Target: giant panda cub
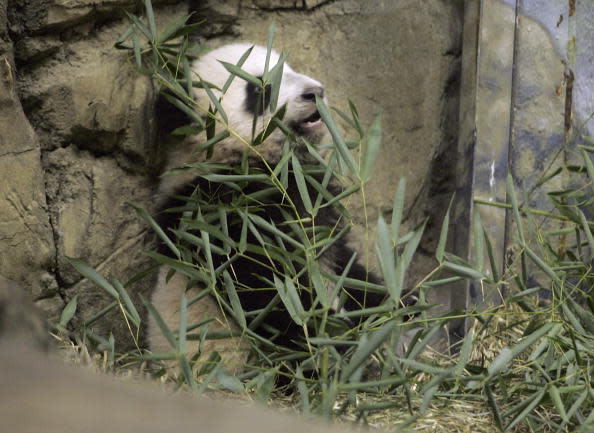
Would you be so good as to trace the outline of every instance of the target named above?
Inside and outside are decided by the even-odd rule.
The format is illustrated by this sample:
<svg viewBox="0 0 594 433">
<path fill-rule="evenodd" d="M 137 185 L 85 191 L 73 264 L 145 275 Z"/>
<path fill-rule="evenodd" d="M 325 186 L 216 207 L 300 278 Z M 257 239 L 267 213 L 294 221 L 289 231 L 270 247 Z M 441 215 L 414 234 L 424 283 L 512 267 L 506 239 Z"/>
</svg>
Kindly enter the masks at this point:
<svg viewBox="0 0 594 433">
<path fill-rule="evenodd" d="M 221 100 L 231 135 L 214 146 L 208 161 L 226 164 L 218 174 L 230 173 L 229 167 L 237 167 L 245 163 L 244 153 L 253 133 L 254 116 L 258 117 L 255 134 L 261 132 L 272 116 L 267 95 L 259 96 L 259 87 L 236 76 Z M 316 108 L 316 96 L 324 98 L 324 89 L 321 83 L 284 65 L 277 106 L 287 108 L 282 122 L 290 131 L 291 147 L 303 166 L 322 165 L 311 156 L 303 142 L 318 144 L 330 136 Z M 225 369 L 239 373 L 248 361 L 249 345 L 238 324 L 227 314 L 223 313 L 217 300 L 211 296 L 204 296 L 187 308 L 188 325 L 203 323 L 209 319 L 208 331 L 233 331 L 239 336 L 223 339 L 188 340 L 187 344 L 188 356 L 204 360 L 215 350 L 220 354 Z M 280 280 L 288 265 L 276 256 L 271 257 L 260 251 L 246 251 L 236 255 L 227 270 L 234 278 L 242 309 L 247 313 L 248 327 L 256 315 L 248 313 L 264 309 L 279 296 L 273 282 L 276 275 Z M 241 193 L 255 197 L 260 190 L 268 189 L 258 200 L 257 213 L 262 219 L 289 233 L 286 214 L 296 210 L 295 219 L 303 218 L 308 226 L 326 226 L 338 231 L 345 226 L 338 211 L 332 206 L 322 207 L 313 219 L 306 211 L 295 176 L 287 177 L 286 194 L 270 191 L 270 184 L 248 182 Z M 186 170 L 162 177 L 159 208 L 163 210 L 183 207 L 188 202 L 182 198 L 197 194 L 207 194 L 214 205 L 229 206 L 233 191 L 229 186 L 209 180 L 195 170 Z M 196 298 L 204 288 L 204 283 L 190 282 L 187 276 L 172 272 L 168 266 L 162 266 L 152 297 L 152 303 L 170 329 L 175 330 L 179 327 L 180 296 L 184 293 L 188 299 Z M 221 62 L 236 64 L 249 48 L 250 44 L 232 44 L 211 51 L 195 62 L 191 68 L 198 78 L 214 85 L 212 90 L 218 98 L 230 74 Z M 295 324 L 281 302 L 277 302 L 273 309 L 253 331 L 278 345 L 294 349 L 305 348 L 303 327 Z M 351 263 L 353 251 L 349 246 L 346 234 L 317 256 L 321 270 L 340 276 L 350 266 L 348 277 L 373 283 L 381 282 L 358 262 Z M 277 128 L 264 142 L 249 152 L 247 157 L 250 173 L 269 173 L 281 160 L 288 135 Z M 348 310 L 379 305 L 385 296 L 378 291 L 374 292 L 344 286 L 344 294 L 339 304 L 337 294 L 333 305 Z M 205 142 L 206 137 L 197 136 L 189 138 L 170 157 L 168 169 L 206 160 L 206 152 L 196 153 L 196 149 Z M 263 77 L 267 53 L 266 47 L 254 46 L 241 68 L 255 77 Z M 171 352 L 172 348 L 151 316 L 148 331 L 150 349 L 154 352 Z M 226 222 L 229 238 L 239 244 L 244 227 L 242 219 L 229 213 Z M 168 234 L 179 225 L 181 213 L 169 212 L 157 213 L 157 221 Z M 198 105 L 208 107 L 209 99 L 204 89 L 196 88 L 195 94 Z M 229 256 L 212 252 L 214 270 L 228 261 Z M 297 276 L 295 283 L 300 288 L 311 286 L 299 269 L 292 269 Z M 312 294 L 302 289 L 300 297 L 305 310 L 311 307 Z M 260 240 L 249 230 L 242 235 L 247 237 L 247 244 L 259 245 Z M 270 69 L 277 64 L 280 55 L 273 51 L 269 60 Z M 320 170 L 314 177 L 320 184 L 324 183 L 324 171 Z M 328 292 L 333 293 L 334 284 L 324 278 Z M 335 196 L 340 191 L 330 182 L 328 188 Z M 289 198 L 294 207 L 284 209 L 278 204 L 287 203 Z M 163 244 L 159 252 L 171 255 L 171 250 Z M 318 192 L 308 185 L 310 196 L 315 198 Z M 281 241 L 284 249 L 292 250 L 291 243 Z"/>
</svg>

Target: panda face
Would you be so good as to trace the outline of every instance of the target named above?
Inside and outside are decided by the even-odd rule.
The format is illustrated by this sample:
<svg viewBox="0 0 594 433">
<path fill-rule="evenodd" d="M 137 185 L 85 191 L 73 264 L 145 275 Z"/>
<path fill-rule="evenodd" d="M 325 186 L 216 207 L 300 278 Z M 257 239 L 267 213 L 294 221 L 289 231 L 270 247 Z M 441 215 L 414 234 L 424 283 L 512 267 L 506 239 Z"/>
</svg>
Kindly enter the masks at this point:
<svg viewBox="0 0 594 433">
<path fill-rule="evenodd" d="M 296 135 L 307 139 L 310 143 L 317 144 L 324 138 L 327 131 L 316 108 L 315 96 L 324 97 L 324 90 L 321 83 L 305 75 L 297 73 L 286 62 L 284 65 L 277 106 L 287 105 L 284 122 Z M 261 88 L 236 76 L 220 102 L 228 118 L 228 126 L 241 140 L 249 143 L 251 138 L 254 116 L 258 116 L 256 134 L 265 127 L 273 114 L 270 110 L 270 86 L 265 89 L 265 98 L 260 97 Z M 252 45 L 243 43 L 229 45 L 213 50 L 196 61 L 192 67 L 194 73 L 202 80 L 213 84 L 219 88 L 223 87 L 230 75 L 220 61 L 236 64 L 242 56 Z M 261 78 L 264 72 L 267 51 L 265 47 L 255 46 L 241 68 L 252 75 Z M 283 132 L 276 130 L 263 146 L 279 148 L 279 142 L 284 140 Z M 203 89 L 196 89 L 196 100 L 201 107 L 209 107 L 209 97 Z M 272 50 L 268 68 L 275 67 L 280 55 Z M 220 97 L 221 93 L 212 89 L 216 96 Z M 233 146 L 233 143 L 226 143 L 227 147 Z M 241 146 L 241 142 L 234 145 Z"/>
</svg>

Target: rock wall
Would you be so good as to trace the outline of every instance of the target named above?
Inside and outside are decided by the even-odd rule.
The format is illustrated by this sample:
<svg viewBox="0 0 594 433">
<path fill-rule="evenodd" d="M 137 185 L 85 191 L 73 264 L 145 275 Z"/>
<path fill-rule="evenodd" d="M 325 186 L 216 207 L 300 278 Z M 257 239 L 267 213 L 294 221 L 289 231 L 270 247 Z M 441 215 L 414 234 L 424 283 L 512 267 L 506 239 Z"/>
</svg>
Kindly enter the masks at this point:
<svg viewBox="0 0 594 433">
<path fill-rule="evenodd" d="M 116 51 L 112 45 L 128 26 L 121 10 L 134 10 L 137 3 L 123 0 L 0 0 L 0 275 L 25 282 L 39 305 L 55 320 L 65 303 L 78 293 L 81 319 L 90 317 L 110 301 L 101 292 L 82 280 L 65 260 L 65 256 L 81 257 L 106 275 L 112 273 L 123 281 L 151 263 L 143 256 L 148 230 L 125 202 L 129 201 L 147 206 L 164 153 L 156 141 L 154 104 L 156 93 L 150 81 L 136 72 L 124 53 Z M 355 102 L 367 123 L 380 109 L 383 113 L 384 139 L 376 177 L 367 192 L 367 202 L 372 204 L 368 217 L 374 223 L 381 211 L 388 219 L 394 192 L 401 176 L 408 178 L 407 224 L 410 229 L 429 215 L 438 224 L 452 189 L 451 150 L 456 142 L 463 0 L 438 0 L 414 1 L 304 0 L 180 1 L 154 2 L 159 25 L 194 9 L 196 18 L 209 19 L 194 37 L 213 46 L 241 39 L 264 44 L 269 24 L 275 19 L 277 27 L 276 48 L 290 53 L 290 62 L 295 68 L 324 82 L 331 102 L 345 108 L 347 96 Z M 108 317 L 101 322 L 101 333 L 110 330 L 125 336 L 124 328 Z M 424 240 L 423 252 L 430 252 L 439 223 Z M 433 264 L 429 258 L 416 260 L 416 272 L 428 270 Z M 364 227 L 360 201 L 354 200 L 351 207 Z"/>
</svg>

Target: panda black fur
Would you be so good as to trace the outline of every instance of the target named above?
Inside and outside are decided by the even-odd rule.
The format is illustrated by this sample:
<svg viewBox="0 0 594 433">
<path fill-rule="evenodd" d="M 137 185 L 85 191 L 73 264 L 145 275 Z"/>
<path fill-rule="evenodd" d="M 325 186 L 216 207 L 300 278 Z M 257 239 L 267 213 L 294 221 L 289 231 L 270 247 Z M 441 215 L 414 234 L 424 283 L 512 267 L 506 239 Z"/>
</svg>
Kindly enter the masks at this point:
<svg viewBox="0 0 594 433">
<path fill-rule="evenodd" d="M 245 147 L 251 136 L 254 114 L 259 113 L 257 134 L 272 116 L 265 100 L 264 109 L 257 107 L 257 92 L 253 85 L 236 77 L 221 101 L 228 118 L 228 126 L 235 134 L 214 146 L 211 162 L 220 162 L 236 166 L 240 164 Z M 278 107 L 286 105 L 286 113 L 283 120 L 296 136 L 305 138 L 311 143 L 320 143 L 327 135 L 326 127 L 321 121 L 315 103 L 315 95 L 323 97 L 324 89 L 318 81 L 294 71 L 285 63 L 279 94 Z M 219 203 L 228 204 L 231 189 L 219 183 L 213 184 L 191 170 L 164 177 L 160 186 L 160 209 L 169 209 L 184 205 L 179 196 L 189 196 L 196 190 L 212 195 Z M 193 287 L 186 293 L 188 279 L 177 273 L 167 281 L 168 267 L 162 267 L 151 301 L 170 329 L 178 328 L 180 297 L 185 291 L 189 300 L 199 293 L 200 288 Z M 250 48 L 250 44 L 233 44 L 212 51 L 195 62 L 191 68 L 201 79 L 222 88 L 230 74 L 219 61 L 236 64 L 244 53 Z M 246 363 L 249 355 L 245 338 L 235 337 L 221 340 L 205 340 L 200 347 L 201 355 L 206 358 L 213 350 L 219 352 L 227 369 L 238 373 Z M 223 314 L 215 300 L 207 296 L 188 307 L 188 324 L 200 322 L 210 317 L 216 319 L 208 325 L 210 330 L 226 330 L 239 331 L 239 327 L 228 316 Z M 250 172 L 261 171 L 266 174 L 281 158 L 285 135 L 277 129 L 256 149 L 260 156 L 250 159 Z M 269 314 L 265 323 L 282 332 L 275 343 L 291 347 L 303 340 L 303 329 L 294 324 L 287 312 L 280 309 Z M 263 276 L 271 281 L 273 277 L 270 268 L 240 257 L 233 264 L 234 278 L 244 286 L 254 288 L 263 286 L 262 280 L 255 275 Z M 353 254 L 344 237 L 336 242 L 325 252 L 320 261 L 322 268 L 338 275 L 342 274 Z M 171 157 L 168 168 L 175 168 L 205 158 L 194 153 L 196 146 L 203 142 L 202 137 L 191 137 Z M 357 290 L 348 290 L 349 296 L 343 307 L 349 310 L 378 305 L 383 299 L 383 295 Z M 275 289 L 263 292 L 238 292 L 243 309 L 248 312 L 267 306 L 276 293 Z M 255 45 L 241 68 L 257 77 L 262 77 L 266 56 L 266 48 Z M 148 331 L 150 349 L 154 352 L 168 352 L 172 349 L 151 316 Z M 316 224 L 333 225 L 339 220 L 339 214 L 331 205 L 320 209 L 315 220 Z M 307 216 L 294 176 L 289 176 L 288 195 L 294 202 L 301 216 Z M 351 267 L 348 277 L 375 283 L 380 281 L 356 261 Z M 180 214 L 159 212 L 157 219 L 164 230 L 177 227 Z M 285 221 L 277 206 L 265 206 L 261 217 L 279 224 Z M 295 150 L 303 164 L 315 164 L 315 160 L 304 150 Z M 209 100 L 204 90 L 196 89 L 196 98 L 200 106 L 208 106 Z M 229 225 L 229 238 L 236 240 L 240 237 L 241 225 Z M 248 194 L 265 187 L 255 182 L 249 182 L 244 193 Z M 198 349 L 197 341 L 188 341 L 188 352 L 191 357 Z M 271 203 L 279 203 L 284 199 L 280 192 L 266 199 Z M 269 65 L 274 67 L 280 56 L 272 51 Z M 227 258 L 213 255 L 215 269 Z M 253 235 L 248 232 L 248 243 L 258 243 Z M 161 254 L 171 254 L 164 244 L 160 249 Z M 269 337 L 269 332 L 258 327 L 257 332 Z M 308 299 L 301 300 L 308 309 Z M 311 188 L 310 195 L 318 194 Z M 322 182 L 323 173 L 317 181 Z"/>
</svg>

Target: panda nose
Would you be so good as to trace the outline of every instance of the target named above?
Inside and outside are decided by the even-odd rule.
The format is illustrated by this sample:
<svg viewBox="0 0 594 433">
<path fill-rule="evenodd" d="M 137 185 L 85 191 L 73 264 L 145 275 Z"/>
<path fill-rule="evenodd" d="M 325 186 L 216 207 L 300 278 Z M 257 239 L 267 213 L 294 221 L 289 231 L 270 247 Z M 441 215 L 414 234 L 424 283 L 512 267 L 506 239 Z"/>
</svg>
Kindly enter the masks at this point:
<svg viewBox="0 0 594 433">
<path fill-rule="evenodd" d="M 324 95 L 324 88 L 320 86 L 319 87 L 315 87 L 309 88 L 304 91 L 301 96 L 302 100 L 309 102 L 315 102 L 315 97 L 316 95 L 323 99 Z"/>
</svg>

